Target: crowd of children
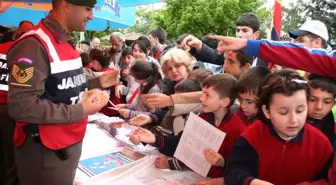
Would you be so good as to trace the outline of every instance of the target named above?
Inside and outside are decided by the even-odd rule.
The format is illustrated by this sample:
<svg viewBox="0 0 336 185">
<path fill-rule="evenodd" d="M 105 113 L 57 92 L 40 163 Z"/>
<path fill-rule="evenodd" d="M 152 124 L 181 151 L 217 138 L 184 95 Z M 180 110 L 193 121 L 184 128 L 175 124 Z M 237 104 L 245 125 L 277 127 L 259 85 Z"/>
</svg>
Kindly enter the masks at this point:
<svg viewBox="0 0 336 185">
<path fill-rule="evenodd" d="M 243 14 L 237 21 L 237 37 L 241 39 L 208 35 L 201 40 L 189 34 L 180 35 L 176 47 L 162 44 L 166 36 L 164 30 L 160 28 L 153 30 L 149 37 L 141 36 L 129 47 L 123 48 L 121 52 L 121 84 L 110 89 L 110 99 L 116 106 L 108 105 L 113 112 L 103 112 L 112 115 L 120 115 L 139 128 L 130 134 L 130 141 L 136 144 L 143 143 L 155 146 L 164 155 L 157 158 L 154 164 L 159 169 L 184 170 L 189 168 L 173 156 L 181 137 L 189 114 L 193 112 L 226 135 L 219 150 L 205 149 L 202 156 L 211 166 L 208 176 L 212 179 L 198 182 L 197 185 L 257 185 L 332 184 L 334 175 L 332 169 L 334 154 L 336 129 L 332 109 L 336 102 L 336 81 L 327 69 L 313 69 L 312 64 L 308 66 L 300 66 L 300 57 L 294 62 L 271 47 L 280 45 L 268 41 L 248 40 L 243 39 L 257 39 L 260 35 L 258 18 L 252 14 Z M 82 54 L 82 60 L 85 64 L 87 77 L 96 76 L 114 66 L 109 63 L 110 55 L 97 49 L 92 49 L 89 55 Z M 265 61 L 274 63 L 275 59 L 286 67 L 294 67 L 295 70 L 282 68 L 278 65 L 265 65 Z M 317 73 L 302 76 L 295 69 L 302 69 Z M 301 48 L 303 46 L 292 45 L 286 48 L 286 44 L 280 44 L 281 50 L 286 51 L 293 47 Z M 205 65 L 198 65 L 204 62 L 213 63 Z M 218 64 L 222 65 L 222 70 L 218 70 Z M 218 43 L 218 51 L 214 50 Z M 271 56 L 267 51 L 275 53 Z M 153 42 L 158 46 L 153 48 Z"/>
</svg>

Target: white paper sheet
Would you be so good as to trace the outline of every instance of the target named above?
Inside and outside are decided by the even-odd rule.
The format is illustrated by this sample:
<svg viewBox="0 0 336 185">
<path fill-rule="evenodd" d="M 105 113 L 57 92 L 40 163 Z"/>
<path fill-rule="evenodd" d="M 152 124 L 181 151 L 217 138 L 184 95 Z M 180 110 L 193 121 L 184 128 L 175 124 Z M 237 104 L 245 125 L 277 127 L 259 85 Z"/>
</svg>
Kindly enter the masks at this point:
<svg viewBox="0 0 336 185">
<path fill-rule="evenodd" d="M 195 172 L 199 174 L 204 177 L 206 177 L 209 171 L 211 166 L 205 159 L 203 154 L 205 149 L 209 148 L 217 152 L 219 149 L 223 141 L 226 134 L 213 126 L 199 117 L 195 114 L 191 112 L 186 123 L 186 127 L 184 129 L 181 139 L 175 152 L 174 156 L 181 161 L 191 169 Z"/>
<path fill-rule="evenodd" d="M 124 120 L 118 117 L 109 117 L 101 113 L 96 113 L 98 114 L 90 115 L 88 117 L 88 122 L 91 123 L 111 123 L 120 122 L 124 122 Z"/>
</svg>

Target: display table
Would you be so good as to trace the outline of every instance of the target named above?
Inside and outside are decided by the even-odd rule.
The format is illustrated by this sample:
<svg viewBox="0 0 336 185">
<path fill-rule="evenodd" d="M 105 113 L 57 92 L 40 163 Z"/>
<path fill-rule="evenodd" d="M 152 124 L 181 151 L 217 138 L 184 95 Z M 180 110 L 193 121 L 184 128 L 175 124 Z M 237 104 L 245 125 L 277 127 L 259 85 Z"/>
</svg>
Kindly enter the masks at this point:
<svg viewBox="0 0 336 185">
<path fill-rule="evenodd" d="M 145 157 L 139 160 L 92 177 L 88 177 L 85 173 L 78 169 L 76 175 L 74 184 L 79 185 L 90 185 L 88 184 L 101 185 L 109 184 L 118 185 L 125 185 L 129 184 L 134 185 L 142 185 L 147 184 L 151 185 L 178 184 L 192 184 L 203 178 L 192 171 L 183 171 L 185 172 L 177 171 L 163 170 L 155 168 L 154 163 L 155 158 L 160 155 L 158 151 L 154 151 Z M 94 124 L 88 124 L 87 132 L 83 141 L 83 145 L 81 159 L 85 159 L 120 150 L 121 149 L 128 145 L 110 136 L 104 131 Z"/>
</svg>

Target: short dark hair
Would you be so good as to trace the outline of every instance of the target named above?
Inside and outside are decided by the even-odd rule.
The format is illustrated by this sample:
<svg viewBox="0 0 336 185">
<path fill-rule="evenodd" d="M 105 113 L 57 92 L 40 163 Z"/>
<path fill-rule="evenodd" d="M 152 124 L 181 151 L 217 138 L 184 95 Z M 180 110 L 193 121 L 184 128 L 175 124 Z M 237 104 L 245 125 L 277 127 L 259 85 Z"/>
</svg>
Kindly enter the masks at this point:
<svg viewBox="0 0 336 185">
<path fill-rule="evenodd" d="M 185 38 L 191 34 L 183 33 L 185 34 L 180 35 L 176 41 L 176 42 L 178 45 L 181 44 L 184 39 Z"/>
<path fill-rule="evenodd" d="M 89 59 L 90 60 L 89 54 L 85 53 L 87 52 L 83 52 L 79 54 L 81 55 L 80 56 L 82 61 L 82 65 L 85 66 L 89 64 L 90 63 Z"/>
<path fill-rule="evenodd" d="M 160 44 L 164 44 L 166 40 L 167 36 L 166 32 L 163 28 L 159 27 L 155 28 L 157 29 L 152 30 L 150 34 L 154 37 L 158 38 L 160 43 Z"/>
<path fill-rule="evenodd" d="M 202 86 L 197 80 L 187 79 L 186 80 L 182 80 L 182 81 L 175 85 L 174 90 L 175 88 L 175 92 L 185 93 L 187 92 L 191 92 L 202 91 Z"/>
<path fill-rule="evenodd" d="M 259 31 L 260 29 L 260 23 L 259 19 L 255 14 L 249 13 L 245 13 L 243 14 L 238 18 L 236 22 L 236 26 L 246 26 L 252 28 L 253 32 Z"/>
<path fill-rule="evenodd" d="M 239 94 L 242 94 L 249 93 L 257 96 L 258 94 L 259 85 L 260 85 L 262 81 L 270 72 L 270 70 L 264 67 L 258 66 L 256 66 L 245 71 L 240 77 L 237 83 L 237 89 Z"/>
<path fill-rule="evenodd" d="M 122 57 L 125 57 L 129 55 L 132 55 L 132 48 L 130 47 L 125 47 L 122 51 Z"/>
<path fill-rule="evenodd" d="M 245 54 L 245 49 L 243 49 L 236 51 L 231 51 L 236 53 L 237 60 L 240 62 L 241 66 L 241 67 L 247 65 L 245 64 L 249 64 L 252 65 L 253 61 L 253 57 Z"/>
<path fill-rule="evenodd" d="M 191 71 L 188 75 L 188 79 L 194 79 L 198 81 L 198 82 L 202 84 L 206 78 L 214 74 L 213 73 L 212 71 L 208 69 L 203 68 L 201 69 L 196 69 Z"/>
<path fill-rule="evenodd" d="M 80 44 L 85 44 L 89 46 L 90 46 L 90 41 L 81 41 Z"/>
<path fill-rule="evenodd" d="M 305 35 L 311 40 L 309 41 L 312 41 L 318 39 L 318 38 L 321 39 L 322 42 L 322 46 L 325 50 L 327 47 L 327 41 L 321 37 L 315 34 L 311 33 Z"/>
<path fill-rule="evenodd" d="M 221 99 L 227 97 L 230 99 L 230 103 L 228 107 L 229 108 L 234 102 L 237 97 L 237 81 L 232 75 L 226 74 L 217 74 L 215 75 L 209 76 L 209 77 L 205 79 L 203 83 L 203 87 L 208 88 L 213 88 L 216 93 L 218 94 Z"/>
<path fill-rule="evenodd" d="M 108 53 L 104 53 L 102 50 L 98 49 L 93 49 L 90 51 L 90 55 L 89 55 L 91 60 L 97 60 L 102 67 L 104 68 L 109 66 L 110 64 L 110 55 L 109 57 Z"/>
<path fill-rule="evenodd" d="M 209 36 L 214 35 L 215 35 L 214 33 L 210 33 L 206 35 L 202 38 L 202 42 L 208 46 L 213 49 L 217 49 L 217 48 L 219 41 L 215 39 L 210 39 Z"/>
<path fill-rule="evenodd" d="M 276 94 L 282 94 L 286 96 L 291 96 L 298 91 L 303 90 L 306 92 L 307 98 L 307 100 L 310 95 L 310 92 L 308 88 L 308 84 L 304 83 L 304 78 L 299 75 L 295 70 L 289 69 L 284 69 L 277 72 L 274 72 L 267 75 L 263 81 L 260 86 L 260 89 L 258 95 L 259 99 L 258 103 L 259 113 L 259 119 L 266 123 L 270 123 L 270 120 L 267 119 L 264 114 L 262 108 L 264 104 L 268 110 L 271 103 L 272 103 L 273 95 Z M 302 83 L 297 81 L 297 80 L 302 81 Z"/>
<path fill-rule="evenodd" d="M 335 98 L 336 96 L 336 83 L 334 78 L 324 76 L 315 74 L 310 74 L 308 77 L 309 85 L 314 89 L 320 89 L 329 93 L 332 93 Z"/>
</svg>

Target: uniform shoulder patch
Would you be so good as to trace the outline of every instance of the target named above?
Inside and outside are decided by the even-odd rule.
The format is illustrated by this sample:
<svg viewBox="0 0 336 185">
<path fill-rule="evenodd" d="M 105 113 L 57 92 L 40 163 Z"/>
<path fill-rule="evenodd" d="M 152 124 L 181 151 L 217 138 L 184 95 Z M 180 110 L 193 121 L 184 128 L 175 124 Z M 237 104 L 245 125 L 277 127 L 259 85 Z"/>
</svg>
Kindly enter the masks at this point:
<svg viewBox="0 0 336 185">
<path fill-rule="evenodd" d="M 29 87 L 31 87 L 31 85 L 25 83 L 33 77 L 34 67 L 29 67 L 25 69 L 21 69 L 21 68 L 14 64 L 12 72 L 12 75 L 15 80 L 18 83 L 10 83 L 13 85 Z"/>
</svg>

